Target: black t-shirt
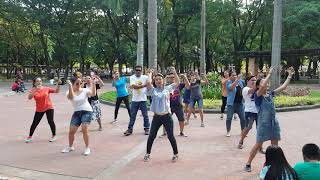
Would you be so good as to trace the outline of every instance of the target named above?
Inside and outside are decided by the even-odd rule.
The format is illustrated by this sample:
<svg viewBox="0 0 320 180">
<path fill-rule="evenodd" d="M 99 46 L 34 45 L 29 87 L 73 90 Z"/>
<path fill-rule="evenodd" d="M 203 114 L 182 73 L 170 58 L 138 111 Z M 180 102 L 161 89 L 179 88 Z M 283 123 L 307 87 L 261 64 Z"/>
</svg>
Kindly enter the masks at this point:
<svg viewBox="0 0 320 180">
<path fill-rule="evenodd" d="M 99 99 L 98 94 L 98 89 L 101 89 L 99 84 L 95 84 L 96 86 L 96 95 L 89 98 L 88 99 L 88 100 L 91 105 L 91 102 Z M 85 83 L 84 86 L 85 89 L 87 87 L 87 83 Z"/>
<path fill-rule="evenodd" d="M 242 93 L 242 89 L 239 84 L 237 87 L 236 85 L 236 93 L 234 101 L 236 103 L 241 103 L 243 98 Z"/>
</svg>

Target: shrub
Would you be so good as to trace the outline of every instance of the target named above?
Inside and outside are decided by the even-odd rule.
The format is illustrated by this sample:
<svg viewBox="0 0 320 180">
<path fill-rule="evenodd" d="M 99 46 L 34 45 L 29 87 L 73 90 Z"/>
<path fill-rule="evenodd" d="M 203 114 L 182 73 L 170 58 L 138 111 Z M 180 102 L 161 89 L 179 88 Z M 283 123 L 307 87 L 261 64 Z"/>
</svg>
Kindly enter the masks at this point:
<svg viewBox="0 0 320 180">
<path fill-rule="evenodd" d="M 209 85 L 205 86 L 202 87 L 202 90 L 204 99 L 221 99 L 222 92 L 221 85 L 221 76 L 217 73 L 215 73 L 211 72 L 207 74 L 207 77 L 209 81 Z"/>
</svg>

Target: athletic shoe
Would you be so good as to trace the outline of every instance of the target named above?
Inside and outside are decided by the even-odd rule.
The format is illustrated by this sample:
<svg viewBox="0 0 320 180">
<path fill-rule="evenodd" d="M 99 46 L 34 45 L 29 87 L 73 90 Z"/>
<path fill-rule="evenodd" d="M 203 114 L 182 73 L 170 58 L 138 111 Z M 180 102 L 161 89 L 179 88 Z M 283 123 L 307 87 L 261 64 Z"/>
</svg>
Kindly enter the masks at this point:
<svg viewBox="0 0 320 180">
<path fill-rule="evenodd" d="M 145 129 L 145 135 L 149 135 L 149 129 Z"/>
<path fill-rule="evenodd" d="M 185 137 L 189 137 L 187 135 L 182 132 L 180 132 L 180 136 Z"/>
<path fill-rule="evenodd" d="M 264 154 L 265 154 L 265 152 L 262 147 L 261 149 L 260 147 L 259 152 L 259 153 Z"/>
<path fill-rule="evenodd" d="M 238 149 L 243 149 L 243 144 L 241 143 L 238 144 Z"/>
<path fill-rule="evenodd" d="M 90 155 L 91 151 L 89 147 L 87 147 L 84 152 L 83 154 L 86 156 Z"/>
<path fill-rule="evenodd" d="M 243 169 L 247 172 L 251 172 L 251 165 L 250 164 L 246 164 L 245 168 Z"/>
<path fill-rule="evenodd" d="M 145 162 L 148 162 L 150 159 L 150 154 L 145 154 L 144 159 Z"/>
<path fill-rule="evenodd" d="M 25 141 L 27 143 L 31 143 L 32 141 L 32 137 L 28 137 Z"/>
<path fill-rule="evenodd" d="M 226 137 L 230 137 L 231 136 L 229 131 L 228 133 L 227 131 Z"/>
<path fill-rule="evenodd" d="M 234 115 L 234 116 L 233 120 L 237 121 L 237 115 Z"/>
<path fill-rule="evenodd" d="M 174 154 L 176 155 L 173 155 L 172 160 L 172 162 L 176 162 L 178 159 L 178 154 Z"/>
<path fill-rule="evenodd" d="M 159 138 L 163 138 L 167 135 L 165 134 L 163 134 L 159 136 Z"/>
<path fill-rule="evenodd" d="M 75 150 L 75 148 L 73 147 L 67 146 L 69 147 L 67 147 L 60 152 L 64 153 L 68 153 Z"/>
<path fill-rule="evenodd" d="M 56 138 L 58 137 L 54 136 L 50 138 L 49 142 L 54 142 L 58 139 Z"/>
<path fill-rule="evenodd" d="M 193 114 L 195 119 L 197 118 L 197 115 L 195 114 Z"/>
<path fill-rule="evenodd" d="M 102 127 L 99 127 L 98 131 L 102 131 Z"/>
<path fill-rule="evenodd" d="M 221 114 L 220 119 L 223 120 L 224 120 L 224 118 L 223 114 Z"/>
<path fill-rule="evenodd" d="M 204 123 L 201 123 L 200 127 L 205 127 Z"/>
<path fill-rule="evenodd" d="M 128 130 L 127 129 L 124 133 L 125 136 L 128 136 L 133 135 L 131 134 L 133 133 Z"/>
<path fill-rule="evenodd" d="M 114 124 L 118 122 L 118 120 L 116 119 L 112 121 L 111 120 L 110 124 Z"/>
</svg>

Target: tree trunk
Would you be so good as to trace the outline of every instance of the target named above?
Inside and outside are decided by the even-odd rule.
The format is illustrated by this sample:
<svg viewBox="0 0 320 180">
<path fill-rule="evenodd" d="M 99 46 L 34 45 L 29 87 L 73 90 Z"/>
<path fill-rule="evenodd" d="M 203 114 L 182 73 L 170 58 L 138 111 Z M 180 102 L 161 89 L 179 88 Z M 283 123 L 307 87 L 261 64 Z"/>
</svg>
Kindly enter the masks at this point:
<svg viewBox="0 0 320 180">
<path fill-rule="evenodd" d="M 136 64 L 143 67 L 144 57 L 144 8 L 143 3 L 144 5 L 144 0 L 139 0 L 139 13 L 138 30 L 138 37 L 137 54 L 137 60 Z"/>
<path fill-rule="evenodd" d="M 282 0 L 275 0 L 274 3 L 274 9 L 273 24 L 273 28 L 272 47 L 272 53 L 271 66 L 278 66 L 280 65 L 281 57 L 281 45 L 282 25 Z M 271 89 L 274 89 L 280 85 L 280 72 L 278 71 L 274 71 L 276 72 L 272 73 L 271 80 Z"/>
<path fill-rule="evenodd" d="M 204 0 L 202 0 L 202 4 L 201 17 L 201 51 L 200 68 L 200 73 L 205 73 L 206 71 L 206 52 L 205 54 L 206 46 L 206 27 L 206 1 Z"/>
<path fill-rule="evenodd" d="M 149 68 L 152 68 L 157 69 L 157 19 L 157 0 L 149 0 L 148 3 L 148 63 Z"/>
</svg>

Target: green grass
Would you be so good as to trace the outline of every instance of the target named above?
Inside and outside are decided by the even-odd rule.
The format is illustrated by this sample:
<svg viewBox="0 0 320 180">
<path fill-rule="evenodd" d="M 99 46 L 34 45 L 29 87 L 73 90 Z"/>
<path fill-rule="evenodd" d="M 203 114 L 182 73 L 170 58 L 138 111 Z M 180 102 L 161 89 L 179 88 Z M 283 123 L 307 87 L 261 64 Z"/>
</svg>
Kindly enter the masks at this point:
<svg viewBox="0 0 320 180">
<path fill-rule="evenodd" d="M 311 105 L 320 104 L 320 91 L 311 90 L 310 94 L 307 96 L 299 97 L 279 96 L 276 97 L 275 100 L 276 107 L 290 107 L 304 105 Z M 219 100 L 213 99 L 204 99 L 204 108 L 207 109 L 220 109 L 220 107 L 222 103 L 220 99 Z M 116 92 L 112 91 L 113 92 L 107 92 L 103 94 L 99 95 L 101 99 L 106 101 L 115 102 L 116 100 Z"/>
</svg>

